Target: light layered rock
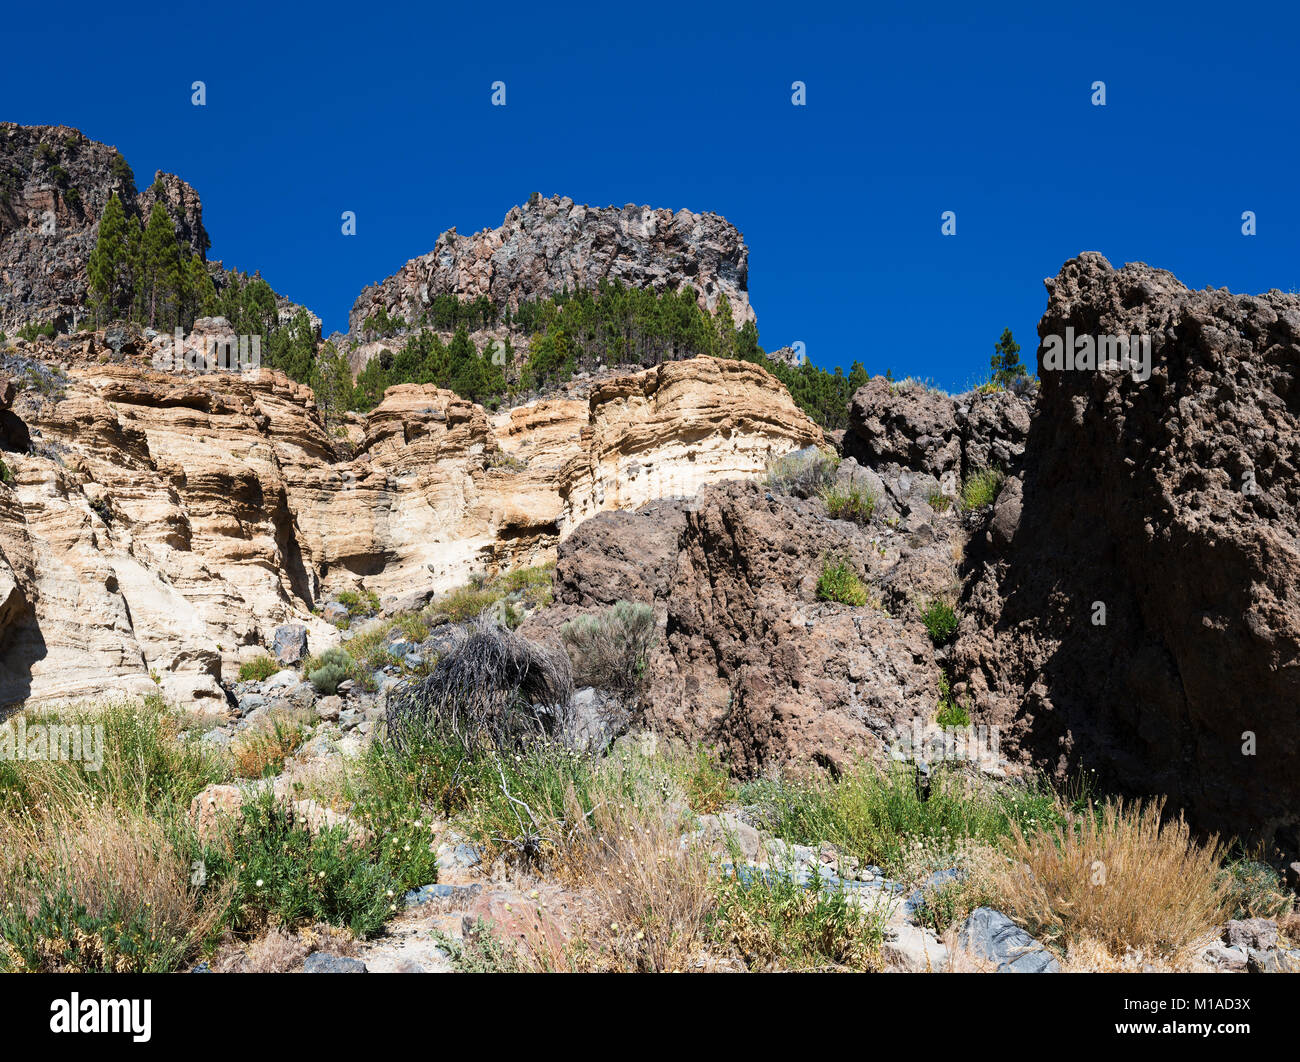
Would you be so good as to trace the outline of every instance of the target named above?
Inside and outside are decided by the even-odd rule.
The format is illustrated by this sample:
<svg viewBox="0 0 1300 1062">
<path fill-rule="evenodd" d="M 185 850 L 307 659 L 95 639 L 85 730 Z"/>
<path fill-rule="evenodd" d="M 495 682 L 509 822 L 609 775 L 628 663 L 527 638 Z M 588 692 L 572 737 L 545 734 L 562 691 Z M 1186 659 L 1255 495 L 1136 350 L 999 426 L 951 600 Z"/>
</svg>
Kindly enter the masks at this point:
<svg viewBox="0 0 1300 1062">
<path fill-rule="evenodd" d="M 586 514 L 695 490 L 703 482 L 761 474 L 769 458 L 823 439 L 774 378 L 752 366 L 698 359 L 603 383 L 586 399 L 550 399 L 493 415 L 448 391 L 417 385 L 396 386 L 356 428 L 361 440 L 355 454 L 343 454 L 323 428 L 310 391 L 267 369 L 253 373 L 158 371 L 148 351 L 124 360 L 91 342 L 69 361 L 58 393 L 20 392 L 13 411 L 31 433 L 35 453 L 6 454 L 13 481 L 0 487 L 0 705 L 152 691 L 224 711 L 223 679 L 229 680 L 241 659 L 271 644 L 275 627 L 290 621 L 306 624 L 313 653 L 338 636 L 310 611 L 329 593 L 362 586 L 383 596 L 452 589 L 479 573 L 552 561 L 558 543 Z"/>
<path fill-rule="evenodd" d="M 763 471 L 774 457 L 811 445 L 824 446 L 826 438 L 781 389 L 776 390 L 777 401 L 748 402 L 748 395 L 771 391 L 772 376 L 750 363 L 704 358 L 685 362 L 667 362 L 647 372 L 616 378 L 594 388 L 590 398 L 590 436 L 562 471 L 560 490 L 565 503 L 560 525 L 565 533 L 595 514 L 608 509 L 634 509 L 655 498 L 694 496 L 706 483 L 750 477 Z"/>
</svg>

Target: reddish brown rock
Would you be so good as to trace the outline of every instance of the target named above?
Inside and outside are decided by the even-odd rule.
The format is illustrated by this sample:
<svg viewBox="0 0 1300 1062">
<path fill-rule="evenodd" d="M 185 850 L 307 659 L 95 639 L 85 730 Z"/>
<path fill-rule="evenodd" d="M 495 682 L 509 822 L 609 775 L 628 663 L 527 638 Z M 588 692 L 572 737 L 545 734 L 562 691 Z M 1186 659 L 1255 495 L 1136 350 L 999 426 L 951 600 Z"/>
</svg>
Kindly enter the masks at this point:
<svg viewBox="0 0 1300 1062">
<path fill-rule="evenodd" d="M 1059 776 L 1096 769 L 1102 781 L 1134 793 L 1163 794 L 1205 828 L 1275 840 L 1294 851 L 1300 822 L 1300 562 L 1300 299 L 1274 291 L 1257 297 L 1187 290 L 1169 273 L 1137 264 L 1117 270 L 1091 252 L 1071 261 L 1047 284 L 1050 298 L 1038 335 L 1150 335 L 1155 370 L 1145 383 L 1122 371 L 1051 371 L 1043 367 L 1039 414 L 1029 433 L 1019 496 L 996 506 L 990 535 L 976 540 L 962 633 L 952 656 L 959 677 L 975 697 L 980 718 L 1004 727 L 1004 744 L 1050 766 Z"/>
</svg>

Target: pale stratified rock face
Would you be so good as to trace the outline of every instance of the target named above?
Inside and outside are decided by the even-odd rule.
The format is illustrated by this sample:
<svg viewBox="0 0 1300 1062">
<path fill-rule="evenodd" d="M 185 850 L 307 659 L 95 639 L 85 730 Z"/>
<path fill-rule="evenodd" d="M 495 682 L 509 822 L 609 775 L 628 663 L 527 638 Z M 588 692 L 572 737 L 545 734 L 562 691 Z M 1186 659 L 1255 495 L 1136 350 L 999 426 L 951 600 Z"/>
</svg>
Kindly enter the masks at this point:
<svg viewBox="0 0 1300 1062">
<path fill-rule="evenodd" d="M 609 509 L 634 509 L 652 499 L 694 496 L 705 483 L 755 476 L 775 457 L 809 445 L 824 445 L 824 436 L 782 391 L 782 401 L 750 402 L 748 396 L 772 389 L 768 372 L 750 363 L 703 358 L 685 362 L 669 362 L 643 373 L 619 377 L 597 386 L 590 397 L 590 440 L 564 468 L 560 489 L 565 501 L 561 531 L 566 534 L 594 514 Z"/>
<path fill-rule="evenodd" d="M 737 327 L 755 318 L 748 299 L 748 250 L 739 231 L 718 214 L 635 206 L 597 208 L 575 203 L 569 197 L 536 198 L 527 205 L 510 209 L 501 227 L 462 237 L 454 228 L 440 235 L 433 250 L 408 262 L 397 274 L 362 291 L 349 316 L 349 333 L 359 336 L 364 320 L 383 311 L 391 318 L 416 323 L 437 295 L 451 294 L 468 300 L 485 295 L 497 305 L 516 309 L 521 301 L 548 297 L 564 290 L 595 289 L 602 278 L 632 287 L 674 291 L 689 283 L 698 293 L 700 306 L 712 314 L 726 295 Z"/>
<path fill-rule="evenodd" d="M 554 560 L 556 545 L 586 514 L 694 491 L 703 482 L 761 474 L 770 458 L 824 439 L 773 378 L 757 367 L 700 358 L 605 382 L 587 400 L 551 399 L 493 415 L 448 391 L 417 385 L 396 386 L 368 417 L 357 453 L 345 457 L 322 427 L 308 391 L 275 372 L 186 374 L 158 372 L 144 360 L 111 362 L 106 351 L 82 352 L 50 395 L 23 391 L 13 405 L 36 445 L 36 454 L 6 453 L 14 482 L 0 486 L 0 705 L 158 690 L 174 698 L 223 705 L 219 679 L 228 679 L 241 658 L 270 643 L 275 625 L 291 620 L 308 623 L 314 649 L 329 643 L 335 632 L 309 613 L 325 593 L 361 585 L 382 594 L 458 587 L 473 574 Z"/>
</svg>

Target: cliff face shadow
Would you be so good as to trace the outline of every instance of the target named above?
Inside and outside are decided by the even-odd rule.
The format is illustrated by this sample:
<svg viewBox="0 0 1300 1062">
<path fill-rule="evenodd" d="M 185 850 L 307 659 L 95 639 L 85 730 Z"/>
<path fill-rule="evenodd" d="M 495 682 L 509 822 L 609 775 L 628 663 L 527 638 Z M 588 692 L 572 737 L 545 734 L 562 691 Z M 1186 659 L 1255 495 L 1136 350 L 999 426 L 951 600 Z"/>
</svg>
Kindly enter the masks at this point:
<svg viewBox="0 0 1300 1062">
<path fill-rule="evenodd" d="M 0 642 L 0 721 L 16 711 L 30 695 L 33 664 L 49 655 L 48 650 L 34 612 L 29 608 L 10 625 Z"/>
</svg>

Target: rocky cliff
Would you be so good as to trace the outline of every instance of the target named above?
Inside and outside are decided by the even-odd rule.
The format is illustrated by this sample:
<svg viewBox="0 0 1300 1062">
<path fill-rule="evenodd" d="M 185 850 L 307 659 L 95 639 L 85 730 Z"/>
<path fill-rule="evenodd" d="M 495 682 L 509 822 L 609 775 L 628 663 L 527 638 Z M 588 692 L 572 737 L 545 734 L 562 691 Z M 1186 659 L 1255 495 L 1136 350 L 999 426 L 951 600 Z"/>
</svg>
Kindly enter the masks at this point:
<svg viewBox="0 0 1300 1062">
<path fill-rule="evenodd" d="M 98 221 L 108 200 L 116 193 L 129 213 L 145 219 L 157 196 L 152 186 L 138 195 L 130 167 L 116 149 L 88 138 L 67 126 L 23 126 L 0 122 L 0 329 L 12 330 L 25 323 L 68 325 L 87 316 L 87 263 L 98 234 Z M 182 179 L 160 171 L 155 177 L 180 236 L 197 253 L 205 253 L 208 243 L 197 194 Z"/>
<path fill-rule="evenodd" d="M 0 705 L 161 688 L 175 699 L 222 704 L 220 684 L 243 657 L 269 643 L 275 624 L 297 617 L 326 639 L 336 633 L 309 615 L 326 593 L 362 586 L 379 594 L 445 590 L 465 583 L 471 574 L 545 562 L 583 515 L 693 490 L 710 479 L 760 474 L 771 457 L 824 440 L 779 384 L 759 368 L 704 359 L 667 365 L 596 389 L 587 400 L 553 399 L 493 415 L 448 391 L 413 385 L 395 387 L 360 425 L 354 454 L 324 431 L 309 391 L 266 369 L 252 375 L 163 373 L 150 367 L 147 353 L 121 358 L 89 334 L 58 344 L 21 344 L 5 365 L 18 384 L 5 415 L 24 444 L 3 455 L 11 480 L 0 487 Z M 602 491 L 600 484 L 624 473 L 629 481 Z"/>
<path fill-rule="evenodd" d="M 600 280 L 619 281 L 630 287 L 673 291 L 689 283 L 698 291 L 700 306 L 712 313 L 725 294 L 737 326 L 755 318 L 748 300 L 748 250 L 740 233 L 718 214 L 635 206 L 597 208 L 574 203 L 569 197 L 535 198 L 510 210 L 501 226 L 464 237 L 452 229 L 439 236 L 432 251 L 410 261 L 395 275 L 362 291 L 349 316 L 349 334 L 359 340 L 364 320 L 382 313 L 414 325 L 439 294 L 469 299 L 484 295 L 499 307 L 517 308 L 521 301 L 548 297 L 566 289 L 595 288 Z"/>
<path fill-rule="evenodd" d="M 1277 841 L 1295 852 L 1300 828 L 1300 589 L 1300 397 L 1300 298 L 1274 291 L 1254 298 L 1221 290 L 1189 291 L 1169 273 L 1139 264 L 1117 269 L 1091 252 L 1068 262 L 1047 285 L 1050 298 L 1040 325 L 1041 403 L 1025 444 L 1022 474 L 999 499 L 990 533 L 974 540 L 966 611 L 952 661 L 986 719 L 1004 727 L 1011 746 L 1064 775 L 1094 769 L 1103 782 L 1134 792 L 1166 794 L 1203 826 Z M 1151 376 L 1121 368 L 1053 369 L 1043 353 L 1067 334 L 1083 349 L 1082 338 L 1150 337 Z"/>
<path fill-rule="evenodd" d="M 172 219 L 180 245 L 205 259 L 211 242 L 203 224 L 202 205 L 197 191 L 180 177 L 158 170 L 147 187 L 138 191 L 128 161 L 113 147 L 100 143 L 67 126 L 24 126 L 0 121 L 0 331 L 15 332 L 20 326 L 53 324 L 66 331 L 89 318 L 87 265 L 97 239 L 99 220 L 109 199 L 116 193 L 128 214 L 145 224 L 156 200 L 163 203 Z M 241 274 L 225 270 L 219 262 L 208 269 L 218 290 Z M 300 307 L 277 295 L 281 321 L 290 319 Z"/>
</svg>

